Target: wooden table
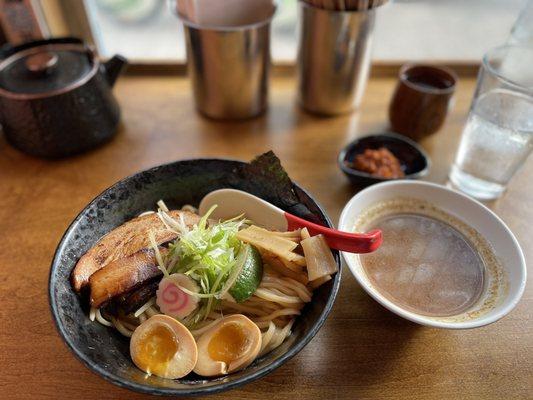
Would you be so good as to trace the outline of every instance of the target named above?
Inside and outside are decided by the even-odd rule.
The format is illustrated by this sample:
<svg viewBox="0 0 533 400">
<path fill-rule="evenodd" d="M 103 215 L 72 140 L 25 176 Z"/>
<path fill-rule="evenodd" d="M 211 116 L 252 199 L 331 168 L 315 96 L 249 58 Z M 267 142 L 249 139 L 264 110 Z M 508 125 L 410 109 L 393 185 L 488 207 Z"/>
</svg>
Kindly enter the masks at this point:
<svg viewBox="0 0 533 400">
<path fill-rule="evenodd" d="M 294 105 L 295 83 L 291 77 L 276 78 L 273 83 L 269 113 L 261 118 L 241 123 L 222 123 L 204 120 L 195 113 L 188 80 L 176 77 L 129 76 L 121 78 L 115 90 L 123 109 L 123 126 L 115 140 L 101 149 L 66 160 L 46 161 L 28 157 L 13 149 L 0 138 L 0 229 L 2 237 L 0 244 L 0 399 L 116 399 L 120 398 L 137 399 L 143 396 L 114 386 L 92 373 L 72 356 L 55 331 L 48 308 L 47 281 L 50 262 L 57 243 L 71 220 L 97 194 L 122 177 L 158 164 L 184 158 L 217 156 L 248 160 L 269 149 L 275 150 L 293 179 L 312 192 L 336 221 L 343 206 L 354 192 L 336 166 L 336 156 L 342 145 L 359 135 L 384 129 L 387 124 L 387 107 L 395 81 L 391 78 L 374 78 L 370 81 L 361 111 L 355 114 L 331 119 L 319 118 L 303 113 Z M 345 268 L 340 293 L 331 315 L 319 333 L 299 355 L 267 377 L 244 387 L 215 397 L 233 399 L 430 399 L 533 399 L 533 287 L 531 279 L 521 302 L 509 316 L 491 326 L 467 331 L 448 331 L 421 327 L 400 318 L 380 306 L 365 293 Z M 517 175 L 504 197 L 491 205 L 517 235 L 529 260 L 533 260 L 533 157 Z M 454 108 L 443 129 L 423 144 L 434 161 L 428 180 L 444 184 L 468 110 L 475 83 L 474 78 L 464 78 L 459 85 Z"/>
</svg>

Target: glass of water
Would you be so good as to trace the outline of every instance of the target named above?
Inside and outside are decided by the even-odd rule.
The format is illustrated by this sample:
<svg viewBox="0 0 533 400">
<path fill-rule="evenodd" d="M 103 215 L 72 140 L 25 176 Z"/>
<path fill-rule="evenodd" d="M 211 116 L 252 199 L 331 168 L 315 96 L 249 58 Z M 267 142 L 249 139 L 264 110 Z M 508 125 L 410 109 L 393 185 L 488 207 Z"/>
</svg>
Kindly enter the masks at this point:
<svg viewBox="0 0 533 400">
<path fill-rule="evenodd" d="M 488 200 L 498 198 L 504 191 L 510 179 L 525 161 L 533 148 L 533 47 L 507 45 L 493 49 L 485 55 L 479 72 L 477 86 L 468 119 L 463 131 L 461 142 L 450 175 L 450 181 L 458 189 L 480 200 Z"/>
</svg>

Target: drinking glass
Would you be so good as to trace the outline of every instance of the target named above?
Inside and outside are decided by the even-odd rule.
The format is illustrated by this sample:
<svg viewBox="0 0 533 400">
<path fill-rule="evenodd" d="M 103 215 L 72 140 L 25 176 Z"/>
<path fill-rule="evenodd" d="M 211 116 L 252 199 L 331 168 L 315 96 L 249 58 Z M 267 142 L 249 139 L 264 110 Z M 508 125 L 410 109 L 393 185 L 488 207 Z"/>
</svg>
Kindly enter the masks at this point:
<svg viewBox="0 0 533 400">
<path fill-rule="evenodd" d="M 492 49 L 485 55 L 479 72 L 477 86 L 467 122 L 464 128 L 461 141 L 450 174 L 450 181 L 456 188 L 480 200 L 488 200 L 498 198 L 504 191 L 511 178 L 526 160 L 533 147 L 533 47 L 507 45 Z"/>
</svg>

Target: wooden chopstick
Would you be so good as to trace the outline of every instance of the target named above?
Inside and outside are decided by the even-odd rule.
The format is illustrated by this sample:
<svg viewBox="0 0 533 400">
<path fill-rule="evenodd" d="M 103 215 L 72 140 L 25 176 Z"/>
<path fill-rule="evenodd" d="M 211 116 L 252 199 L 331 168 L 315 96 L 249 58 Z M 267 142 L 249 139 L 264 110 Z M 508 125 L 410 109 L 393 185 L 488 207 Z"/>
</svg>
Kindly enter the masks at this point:
<svg viewBox="0 0 533 400">
<path fill-rule="evenodd" d="M 372 9 L 380 6 L 386 3 L 389 0 L 303 0 L 304 2 L 313 6 L 317 8 L 334 11 L 362 11 Z"/>
</svg>

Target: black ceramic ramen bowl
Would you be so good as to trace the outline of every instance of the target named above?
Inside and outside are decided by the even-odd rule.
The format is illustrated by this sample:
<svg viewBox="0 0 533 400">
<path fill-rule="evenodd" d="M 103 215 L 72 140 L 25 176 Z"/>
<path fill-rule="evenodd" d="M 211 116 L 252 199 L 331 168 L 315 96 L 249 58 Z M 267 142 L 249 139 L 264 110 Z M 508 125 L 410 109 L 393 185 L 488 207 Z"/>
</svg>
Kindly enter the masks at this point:
<svg viewBox="0 0 533 400">
<path fill-rule="evenodd" d="M 339 272 L 331 280 L 314 291 L 312 302 L 307 304 L 294 324 L 293 333 L 280 347 L 256 360 L 244 370 L 220 378 L 207 378 L 191 375 L 179 380 L 169 380 L 147 375 L 134 365 L 129 355 L 129 340 L 114 330 L 90 321 L 81 300 L 74 292 L 69 281 L 69 276 L 78 259 L 106 233 L 142 212 L 154 209 L 157 201 L 162 198 L 170 208 L 176 208 L 186 204 L 198 205 L 203 196 L 214 190 L 227 187 L 241 189 L 265 197 L 264 186 L 260 181 L 250 184 L 239 175 L 238 170 L 243 162 L 215 159 L 199 159 L 172 163 L 153 168 L 123 179 L 96 197 L 74 220 L 65 233 L 57 249 L 52 263 L 49 280 L 49 298 L 52 315 L 60 335 L 74 355 L 90 369 L 116 385 L 144 393 L 177 396 L 204 395 L 235 388 L 255 380 L 273 371 L 298 353 L 315 336 L 330 312 L 340 285 L 340 261 L 338 252 L 334 252 L 335 259 L 339 266 Z M 328 226 L 332 226 L 330 220 L 314 199 L 295 184 L 293 188 L 300 202 L 317 220 Z M 297 214 L 298 208 L 290 209 L 282 204 L 275 204 Z"/>
<path fill-rule="evenodd" d="M 389 178 L 384 178 L 360 171 L 351 167 L 351 163 L 358 154 L 362 153 L 367 149 L 378 149 L 385 146 L 399 161 L 405 177 L 400 179 L 418 179 L 428 174 L 430 166 L 430 159 L 421 146 L 416 143 L 412 140 L 402 135 L 394 133 L 384 133 L 371 135 L 359 138 L 353 141 L 341 150 L 338 157 L 338 164 L 340 168 L 354 186 L 361 188 L 377 183 L 394 180 Z"/>
</svg>

